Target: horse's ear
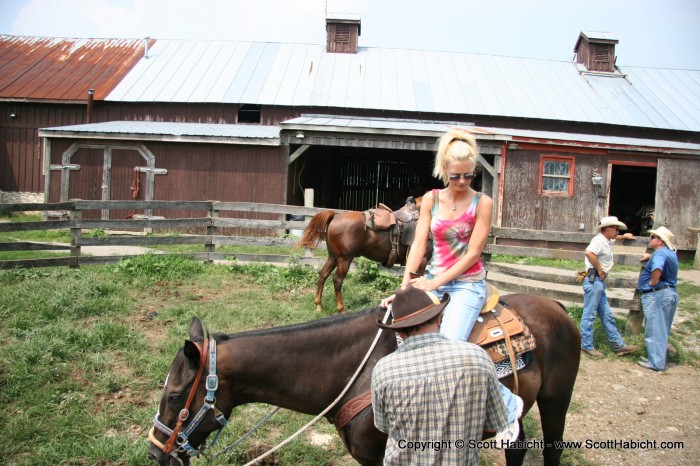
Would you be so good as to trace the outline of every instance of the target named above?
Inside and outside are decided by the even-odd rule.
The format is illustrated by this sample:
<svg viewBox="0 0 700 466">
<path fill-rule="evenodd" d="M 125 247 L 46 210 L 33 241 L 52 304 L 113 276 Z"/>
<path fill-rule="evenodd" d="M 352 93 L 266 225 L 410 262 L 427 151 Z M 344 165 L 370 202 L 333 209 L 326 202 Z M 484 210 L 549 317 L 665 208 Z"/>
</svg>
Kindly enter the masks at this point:
<svg viewBox="0 0 700 466">
<path fill-rule="evenodd" d="M 197 317 L 193 317 L 190 324 L 189 330 L 189 334 L 190 340 L 196 341 L 199 340 L 203 340 L 204 336 L 204 332 L 203 327 L 201 321 Z"/>
<path fill-rule="evenodd" d="M 186 339 L 183 352 L 187 360 L 192 367 L 197 368 L 200 362 L 200 351 L 196 344 L 189 340 Z"/>
</svg>

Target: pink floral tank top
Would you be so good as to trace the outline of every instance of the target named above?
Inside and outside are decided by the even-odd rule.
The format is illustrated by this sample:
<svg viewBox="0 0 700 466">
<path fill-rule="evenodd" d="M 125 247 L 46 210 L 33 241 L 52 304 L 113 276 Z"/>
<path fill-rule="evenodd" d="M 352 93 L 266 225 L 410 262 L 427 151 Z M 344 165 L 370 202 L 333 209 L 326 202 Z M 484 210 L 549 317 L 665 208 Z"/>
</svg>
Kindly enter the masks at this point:
<svg viewBox="0 0 700 466">
<path fill-rule="evenodd" d="M 444 219 L 439 216 L 439 207 L 438 190 L 433 190 L 434 205 L 431 211 L 431 230 L 433 238 L 433 253 L 428 270 L 432 276 L 436 276 L 448 269 L 458 261 L 467 251 L 469 242 L 476 221 L 476 209 L 481 193 L 477 193 L 465 213 L 455 219 Z M 483 264 L 480 258 L 476 263 L 462 274 L 457 280 L 482 279 L 485 271 Z"/>
</svg>

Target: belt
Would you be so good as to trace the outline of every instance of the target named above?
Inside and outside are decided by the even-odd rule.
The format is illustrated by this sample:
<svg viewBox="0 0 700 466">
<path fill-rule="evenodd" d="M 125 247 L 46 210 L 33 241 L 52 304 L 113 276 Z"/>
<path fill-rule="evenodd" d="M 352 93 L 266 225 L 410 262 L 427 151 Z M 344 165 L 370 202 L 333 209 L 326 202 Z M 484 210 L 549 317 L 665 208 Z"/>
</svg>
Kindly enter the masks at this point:
<svg viewBox="0 0 700 466">
<path fill-rule="evenodd" d="M 641 294 L 645 294 L 658 291 L 664 289 L 675 288 L 675 286 L 671 285 L 665 285 L 667 286 L 662 286 L 649 289 L 645 290 L 640 290 Z"/>
</svg>

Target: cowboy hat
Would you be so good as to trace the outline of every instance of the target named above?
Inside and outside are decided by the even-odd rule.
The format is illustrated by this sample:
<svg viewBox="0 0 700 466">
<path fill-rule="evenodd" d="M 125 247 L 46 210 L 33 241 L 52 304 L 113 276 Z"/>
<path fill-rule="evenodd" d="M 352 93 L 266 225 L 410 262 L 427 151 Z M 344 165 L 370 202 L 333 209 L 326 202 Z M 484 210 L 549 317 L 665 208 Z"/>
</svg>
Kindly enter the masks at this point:
<svg viewBox="0 0 700 466">
<path fill-rule="evenodd" d="M 377 325 L 382 328 L 389 329 L 403 329 L 416 326 L 424 323 L 432 319 L 441 313 L 450 300 L 449 294 L 446 293 L 441 301 L 431 292 L 424 291 L 409 285 L 406 289 L 398 289 L 395 294 L 395 297 L 392 303 L 392 308 L 393 324 L 384 324 L 378 320 Z"/>
<path fill-rule="evenodd" d="M 606 227 L 612 226 L 616 226 L 622 230 L 626 230 L 627 226 L 623 223 L 615 216 L 609 216 L 601 218 L 599 224 L 595 226 L 595 230 L 600 230 Z"/>
<path fill-rule="evenodd" d="M 674 234 L 670 230 L 663 226 L 653 229 L 648 231 L 649 236 L 656 236 L 664 242 L 668 248 L 674 251 L 677 251 L 677 247 L 674 243 Z"/>
</svg>

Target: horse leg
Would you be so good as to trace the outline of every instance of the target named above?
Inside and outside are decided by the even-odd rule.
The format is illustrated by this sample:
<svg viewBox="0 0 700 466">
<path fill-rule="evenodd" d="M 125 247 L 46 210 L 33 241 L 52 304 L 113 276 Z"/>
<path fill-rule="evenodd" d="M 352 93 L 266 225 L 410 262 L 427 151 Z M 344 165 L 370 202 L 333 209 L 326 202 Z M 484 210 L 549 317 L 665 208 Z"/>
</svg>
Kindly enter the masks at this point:
<svg viewBox="0 0 700 466">
<path fill-rule="evenodd" d="M 526 448 L 517 449 L 513 448 L 509 448 L 505 450 L 506 466 L 519 466 L 523 464 L 525 456 L 527 452 Z M 519 420 L 520 431 L 518 437 L 515 441 L 524 446 L 526 439 L 522 419 Z"/>
<path fill-rule="evenodd" d="M 551 400 L 538 400 L 538 404 L 540 412 L 543 435 L 543 441 L 545 445 L 543 452 L 543 457 L 544 465 L 549 466 L 559 465 L 561 456 L 564 450 L 555 448 L 554 442 L 562 441 L 565 427 L 565 420 L 569 404 L 568 399 L 565 403 L 563 400 L 553 399 Z"/>
<path fill-rule="evenodd" d="M 337 310 L 338 313 L 344 313 L 345 309 L 342 297 L 342 285 L 348 271 L 353 258 L 347 259 L 341 257 L 337 259 L 337 268 L 333 280 L 336 298 Z"/>
<path fill-rule="evenodd" d="M 315 297 L 314 302 L 316 306 L 316 311 L 322 311 L 322 298 L 323 290 L 325 283 L 329 276 L 332 272 L 337 266 L 337 259 L 330 255 L 319 272 L 319 276 L 317 284 L 317 289 Z"/>
</svg>

